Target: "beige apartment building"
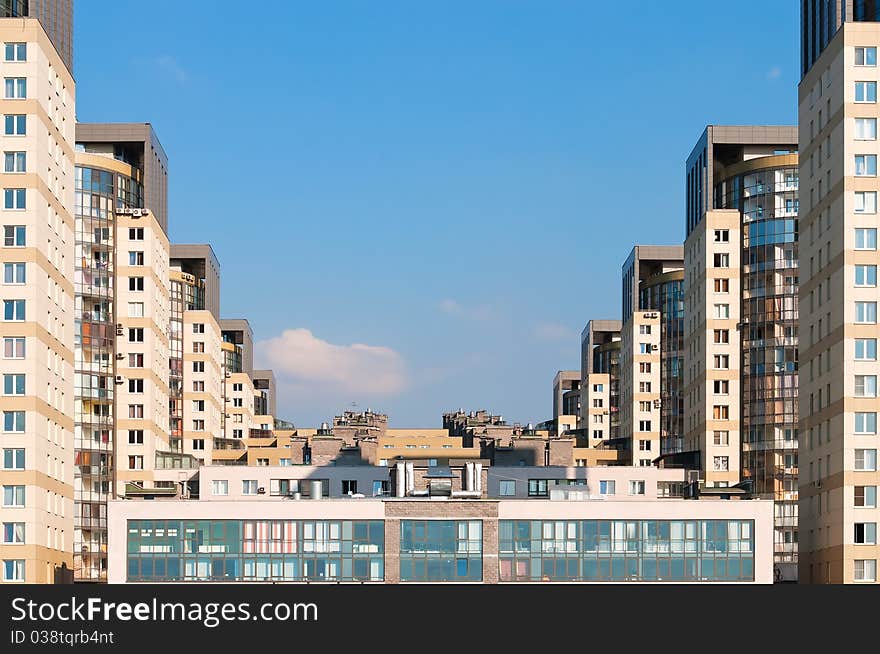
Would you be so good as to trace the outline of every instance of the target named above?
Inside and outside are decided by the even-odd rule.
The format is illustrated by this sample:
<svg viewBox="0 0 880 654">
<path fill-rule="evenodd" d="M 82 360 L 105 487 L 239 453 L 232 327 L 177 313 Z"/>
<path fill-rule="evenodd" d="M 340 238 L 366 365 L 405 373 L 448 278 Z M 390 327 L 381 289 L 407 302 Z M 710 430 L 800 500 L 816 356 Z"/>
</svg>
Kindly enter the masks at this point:
<svg viewBox="0 0 880 654">
<path fill-rule="evenodd" d="M 827 18 L 804 12 L 804 74 L 799 87 L 800 175 L 804 213 L 800 231 L 801 265 L 800 303 L 801 345 L 799 374 L 800 394 L 800 580 L 810 583 L 876 583 L 880 547 L 877 542 L 877 525 L 880 519 L 876 495 L 880 480 L 877 463 L 878 446 L 877 415 L 880 408 L 877 392 L 878 365 L 877 268 L 880 262 L 877 246 L 877 158 L 880 152 L 877 139 L 878 103 L 880 22 L 848 22 L 861 19 L 848 5 L 830 26 L 825 24 Z"/>
<path fill-rule="evenodd" d="M 118 320 L 116 358 L 117 417 L 115 427 L 117 464 L 114 496 L 124 496 L 128 484 L 151 487 L 157 452 L 169 452 L 169 391 L 168 384 L 169 354 L 168 327 L 170 320 L 169 242 L 155 215 L 150 210 L 117 208 L 115 219 L 117 230 L 116 302 Z"/>
<path fill-rule="evenodd" d="M 738 327 L 740 312 L 740 213 L 732 210 L 712 210 L 694 227 L 685 243 L 685 387 L 685 451 L 697 452 L 700 477 L 708 487 L 731 486 L 740 482 L 740 333 Z"/>
<path fill-rule="evenodd" d="M 0 174 L 3 202 L 0 209 L 3 237 L 1 251 L 3 274 L 0 296 L 3 311 L 0 327 L 3 349 L 0 367 L 2 374 L 2 485 L 0 558 L 2 583 L 52 583 L 61 565 L 72 571 L 73 515 L 74 405 L 74 216 L 70 213 L 75 201 L 74 164 L 75 85 L 72 76 L 40 22 L 33 18 L 0 18 L 3 85 L 0 107 L 3 121 L 2 144 L 4 166 Z"/>
<path fill-rule="evenodd" d="M 626 461 L 635 466 L 650 466 L 660 453 L 660 347 L 661 317 L 658 311 L 633 312 L 624 323 L 621 333 L 620 360 L 620 437 L 625 440 L 622 449 Z"/>
</svg>

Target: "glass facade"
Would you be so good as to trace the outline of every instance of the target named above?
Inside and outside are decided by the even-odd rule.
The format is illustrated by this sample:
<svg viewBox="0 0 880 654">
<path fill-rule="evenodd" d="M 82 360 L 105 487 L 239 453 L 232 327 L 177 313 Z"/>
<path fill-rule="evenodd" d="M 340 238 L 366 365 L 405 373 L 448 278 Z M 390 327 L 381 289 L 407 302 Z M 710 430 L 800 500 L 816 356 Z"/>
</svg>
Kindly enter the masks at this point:
<svg viewBox="0 0 880 654">
<path fill-rule="evenodd" d="M 172 452 L 182 453 L 183 425 L 183 395 L 184 391 L 183 358 L 183 346 L 184 342 L 183 327 L 184 312 L 190 310 L 203 310 L 205 306 L 205 286 L 203 281 L 189 274 L 172 271 L 170 278 L 170 293 L 171 303 L 169 333 L 169 418 L 170 434 L 169 447 Z"/>
<path fill-rule="evenodd" d="M 75 450 L 74 493 L 74 577 L 82 581 L 102 581 L 106 579 L 106 501 L 112 492 L 115 352 L 115 340 L 123 336 L 116 333 L 114 279 L 116 262 L 115 209 L 119 207 L 141 207 L 141 185 L 132 178 L 96 168 L 75 167 L 75 279 L 74 407 L 75 411 L 74 446 Z"/>
<path fill-rule="evenodd" d="M 671 581 L 754 581 L 754 521 L 706 520 L 656 521 L 593 520 L 559 521 L 525 520 L 500 520 L 499 525 L 499 581 Z"/>
<path fill-rule="evenodd" d="M 798 168 L 780 166 L 755 170 L 723 180 L 715 190 L 722 208 L 737 209 L 742 213 L 742 271 L 741 388 L 742 478 L 753 482 L 753 491 L 763 498 L 776 501 L 775 561 L 779 563 L 796 563 L 798 547 L 797 521 L 798 509 L 798 295 L 799 291 L 798 214 Z"/>
<path fill-rule="evenodd" d="M 661 399 L 660 418 L 661 454 L 683 452 L 684 418 L 683 372 L 684 349 L 684 315 L 683 270 L 664 274 L 655 279 L 651 278 L 641 284 L 640 289 L 639 307 L 643 310 L 659 311 L 661 318 L 661 334 L 660 391 Z"/>
<path fill-rule="evenodd" d="M 594 349 L 593 358 L 593 373 L 609 374 L 609 439 L 618 438 L 620 417 L 619 411 L 620 405 L 620 340 L 601 345 Z"/>
<path fill-rule="evenodd" d="M 384 581 L 384 530 L 383 521 L 319 520 L 128 520 L 127 581 L 246 581 Z"/>
<path fill-rule="evenodd" d="M 445 520 L 401 520 L 400 560 L 400 580 L 422 582 L 445 581 L 482 581 L 482 522 L 478 520 L 463 521 Z"/>
</svg>

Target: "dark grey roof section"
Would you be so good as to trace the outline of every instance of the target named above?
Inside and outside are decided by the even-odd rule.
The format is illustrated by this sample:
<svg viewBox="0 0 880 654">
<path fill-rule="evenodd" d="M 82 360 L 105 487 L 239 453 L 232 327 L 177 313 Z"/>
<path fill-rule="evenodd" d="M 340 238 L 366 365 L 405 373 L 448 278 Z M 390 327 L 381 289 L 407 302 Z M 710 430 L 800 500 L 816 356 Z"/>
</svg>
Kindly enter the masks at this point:
<svg viewBox="0 0 880 654">
<path fill-rule="evenodd" d="M 236 319 L 224 318 L 220 322 L 221 331 L 226 339 L 240 346 L 242 353 L 242 371 L 248 374 L 253 380 L 253 331 L 247 319 Z"/>
<path fill-rule="evenodd" d="M 622 266 L 622 322 L 626 325 L 631 319 L 633 313 L 643 308 L 639 306 L 639 286 L 641 282 L 665 270 L 683 269 L 684 247 L 681 243 L 677 245 L 636 245 Z"/>
<path fill-rule="evenodd" d="M 254 370 L 252 377 L 256 389 L 266 391 L 268 396 L 268 406 L 270 415 L 277 417 L 276 402 L 276 382 L 273 370 L 261 369 L 263 370 Z"/>
<path fill-rule="evenodd" d="M 205 309 L 211 312 L 219 324 L 220 320 L 220 265 L 210 244 L 170 244 L 170 264 L 172 268 L 178 268 L 205 281 Z"/>
<path fill-rule="evenodd" d="M 76 123 L 76 143 L 113 144 L 122 148 L 128 153 L 134 152 L 136 160 L 127 162 L 142 169 L 144 177 L 144 205 L 153 212 L 164 231 L 168 236 L 168 158 L 150 123 Z"/>
</svg>

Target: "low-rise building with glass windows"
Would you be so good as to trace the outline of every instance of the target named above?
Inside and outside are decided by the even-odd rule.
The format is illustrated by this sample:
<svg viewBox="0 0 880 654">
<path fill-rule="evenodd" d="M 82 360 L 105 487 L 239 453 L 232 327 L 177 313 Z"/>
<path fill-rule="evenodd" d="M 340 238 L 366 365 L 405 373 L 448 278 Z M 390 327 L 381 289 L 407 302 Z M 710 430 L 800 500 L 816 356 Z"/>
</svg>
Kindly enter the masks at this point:
<svg viewBox="0 0 880 654">
<path fill-rule="evenodd" d="M 110 583 L 245 582 L 420 583 L 602 582 L 773 583 L 773 509 L 771 501 L 742 499 L 730 488 L 731 499 L 663 497 L 671 471 L 650 468 L 660 476 L 646 480 L 629 477 L 647 474 L 647 468 L 562 469 L 550 480 L 551 467 L 524 468 L 515 475 L 501 467 L 488 470 L 474 461 L 463 469 L 463 487 L 452 482 L 457 476 L 441 465 L 417 475 L 414 467 L 348 466 L 251 468 L 201 467 L 201 499 L 120 500 L 109 503 L 109 579 Z M 253 476 L 258 472 L 291 477 L 285 480 Z M 345 488 L 368 491 L 343 494 Z"/>
</svg>

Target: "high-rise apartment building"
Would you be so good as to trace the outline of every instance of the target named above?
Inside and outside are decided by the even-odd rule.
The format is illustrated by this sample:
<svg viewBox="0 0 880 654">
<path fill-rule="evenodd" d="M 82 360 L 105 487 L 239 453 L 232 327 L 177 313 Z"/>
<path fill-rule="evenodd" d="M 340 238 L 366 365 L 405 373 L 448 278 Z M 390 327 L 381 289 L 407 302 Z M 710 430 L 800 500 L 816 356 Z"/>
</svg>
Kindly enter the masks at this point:
<svg viewBox="0 0 880 654">
<path fill-rule="evenodd" d="M 578 425 L 580 429 L 589 428 L 592 437 L 598 437 L 598 418 L 593 416 L 602 415 L 602 439 L 611 440 L 617 438 L 619 424 L 621 320 L 590 320 L 582 331 L 581 338 L 581 362 L 580 403 L 582 408 Z M 598 408 L 594 406 L 596 399 L 601 399 L 606 414 L 598 414 L 586 411 L 587 407 Z M 597 384 L 601 387 L 599 391 L 594 390 Z M 600 379 L 593 375 L 608 376 Z M 597 391 L 602 398 L 594 397 Z"/>
<path fill-rule="evenodd" d="M 682 375 L 683 355 L 683 253 L 681 245 L 667 246 L 652 246 L 636 245 L 622 267 L 622 311 L 623 331 L 629 330 L 627 326 L 638 312 L 659 312 L 659 360 L 651 374 L 656 377 L 654 384 L 659 386 L 660 408 L 657 429 L 660 435 L 660 448 L 651 453 L 655 459 L 663 453 L 675 451 L 679 448 L 683 432 L 683 379 Z M 631 362 L 626 364 L 629 369 Z"/>
<path fill-rule="evenodd" d="M 802 2 L 802 79 L 799 86 L 799 133 L 803 218 L 800 231 L 800 333 L 802 339 L 799 370 L 800 410 L 800 580 L 811 583 L 876 583 L 880 547 L 877 542 L 877 525 L 880 520 L 877 497 L 880 475 L 877 464 L 878 446 L 877 417 L 880 406 L 877 393 L 878 302 L 877 195 L 878 120 L 877 87 L 880 82 L 877 54 L 880 43 L 880 5 L 865 0 L 849 2 Z"/>
<path fill-rule="evenodd" d="M 0 0 L 0 18 L 26 18 L 35 19 L 39 21 L 57 53 L 63 62 L 72 77 L 73 71 L 73 0 Z"/>
<path fill-rule="evenodd" d="M 165 226 L 145 203 L 146 196 L 158 193 L 154 186 L 145 186 L 144 163 L 148 158 L 142 144 L 127 140 L 113 142 L 113 135 L 147 130 L 158 144 L 149 125 L 76 125 L 75 268 L 74 414 L 75 426 L 75 537 L 73 545 L 76 581 L 106 581 L 106 501 L 125 494 L 127 482 L 147 483 L 156 452 L 168 449 L 168 378 L 169 246 Z"/>
<path fill-rule="evenodd" d="M 2 582 L 51 583 L 62 566 L 72 570 L 74 425 L 73 418 L 74 390 L 74 215 L 74 159 L 75 85 L 66 61 L 50 40 L 53 28 L 34 18 L 9 18 L 30 15 L 28 4 L 0 5 L 3 89 L 0 99 L 3 127 L 1 142 L 4 165 L 0 178 L 3 202 L 0 211 L 3 239 L 0 249 L 3 271 L 0 299 L 3 313 L 0 321 L 2 390 L 2 486 L 0 560 Z"/>
<path fill-rule="evenodd" d="M 625 459 L 629 464 L 643 467 L 652 465 L 653 460 L 660 455 L 660 330 L 661 317 L 658 311 L 646 312 L 635 312 L 623 324 L 621 335 L 620 362 L 620 391 L 619 420 L 621 445 L 618 449 L 625 453 Z"/>
<path fill-rule="evenodd" d="M 687 160 L 686 325 L 687 334 L 685 366 L 687 390 L 685 448 L 670 458 L 699 471 L 707 485 L 730 485 L 747 480 L 756 496 L 776 501 L 775 566 L 782 580 L 797 579 L 798 417 L 798 356 L 799 212 L 797 134 L 795 126 L 723 126 L 707 126 Z"/>
</svg>

